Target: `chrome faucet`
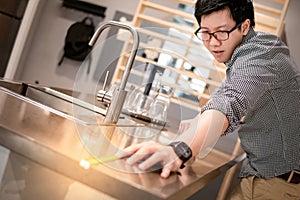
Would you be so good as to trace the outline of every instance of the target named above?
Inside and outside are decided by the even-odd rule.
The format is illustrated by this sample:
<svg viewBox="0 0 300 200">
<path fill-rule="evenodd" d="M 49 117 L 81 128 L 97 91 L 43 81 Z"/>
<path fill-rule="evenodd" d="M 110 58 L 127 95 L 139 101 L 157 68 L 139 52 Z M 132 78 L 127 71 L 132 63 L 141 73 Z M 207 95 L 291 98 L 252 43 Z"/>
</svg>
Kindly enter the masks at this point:
<svg viewBox="0 0 300 200">
<path fill-rule="evenodd" d="M 125 89 L 128 78 L 138 49 L 140 38 L 139 40 L 139 35 L 136 30 L 136 29 L 129 25 L 115 21 L 109 21 L 111 22 L 104 23 L 98 28 L 97 29 L 94 34 L 89 43 L 90 46 L 94 46 L 98 38 L 103 31 L 106 28 L 115 26 L 130 31 L 133 37 L 133 42 L 131 51 L 124 70 L 122 77 L 120 81 L 119 87 L 115 89 L 114 93 L 112 96 L 104 121 L 104 123 L 117 123 L 118 120 L 123 107 L 127 92 Z"/>
</svg>

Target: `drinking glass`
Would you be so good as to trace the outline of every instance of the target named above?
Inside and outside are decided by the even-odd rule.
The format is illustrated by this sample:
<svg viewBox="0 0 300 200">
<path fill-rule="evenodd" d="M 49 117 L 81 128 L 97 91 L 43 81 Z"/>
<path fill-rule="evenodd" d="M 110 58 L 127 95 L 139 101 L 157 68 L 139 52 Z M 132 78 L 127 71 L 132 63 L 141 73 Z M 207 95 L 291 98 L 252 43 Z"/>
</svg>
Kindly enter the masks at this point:
<svg viewBox="0 0 300 200">
<path fill-rule="evenodd" d="M 135 96 L 135 97 L 132 103 L 131 104 L 129 111 L 136 114 L 139 114 L 143 115 L 148 116 L 149 110 L 151 105 L 153 101 L 153 98 L 150 96 L 146 95 L 141 92 L 138 92 Z"/>
<path fill-rule="evenodd" d="M 167 111 L 169 104 L 169 97 L 165 95 L 158 95 L 154 100 L 149 110 L 149 117 L 151 117 L 153 122 L 166 122 L 167 118 Z"/>
</svg>

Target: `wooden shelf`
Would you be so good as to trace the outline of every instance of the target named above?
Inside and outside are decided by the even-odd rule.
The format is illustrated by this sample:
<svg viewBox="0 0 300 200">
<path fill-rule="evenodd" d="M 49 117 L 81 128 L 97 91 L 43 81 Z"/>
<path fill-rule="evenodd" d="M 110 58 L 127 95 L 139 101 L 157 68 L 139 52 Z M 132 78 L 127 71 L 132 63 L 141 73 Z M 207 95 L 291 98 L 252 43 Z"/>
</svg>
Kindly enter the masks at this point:
<svg viewBox="0 0 300 200">
<path fill-rule="evenodd" d="M 287 10 L 289 4 L 289 0 L 254 0 L 255 18 L 256 24 L 256 30 L 262 31 L 269 32 L 276 35 L 281 36 L 284 30 L 283 29 L 285 22 L 285 18 Z"/>
<path fill-rule="evenodd" d="M 166 13 L 182 17 L 187 19 L 194 20 L 196 19 L 194 17 L 193 14 L 188 13 L 175 9 L 177 10 L 172 9 L 168 7 L 153 3 L 148 1 L 144 1 L 143 4 L 143 6 L 149 8 L 160 11 Z"/>
</svg>

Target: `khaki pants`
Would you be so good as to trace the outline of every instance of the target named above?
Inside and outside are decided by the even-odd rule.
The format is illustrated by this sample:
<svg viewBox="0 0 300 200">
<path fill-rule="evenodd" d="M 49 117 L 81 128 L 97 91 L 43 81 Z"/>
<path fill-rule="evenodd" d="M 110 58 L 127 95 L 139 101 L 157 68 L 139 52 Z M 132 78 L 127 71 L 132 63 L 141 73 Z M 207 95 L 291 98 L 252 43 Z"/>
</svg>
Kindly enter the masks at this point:
<svg viewBox="0 0 300 200">
<path fill-rule="evenodd" d="M 300 184 L 287 183 L 285 180 L 278 178 L 262 179 L 252 176 L 242 179 L 240 183 L 231 195 L 230 200 L 300 200 Z"/>
</svg>

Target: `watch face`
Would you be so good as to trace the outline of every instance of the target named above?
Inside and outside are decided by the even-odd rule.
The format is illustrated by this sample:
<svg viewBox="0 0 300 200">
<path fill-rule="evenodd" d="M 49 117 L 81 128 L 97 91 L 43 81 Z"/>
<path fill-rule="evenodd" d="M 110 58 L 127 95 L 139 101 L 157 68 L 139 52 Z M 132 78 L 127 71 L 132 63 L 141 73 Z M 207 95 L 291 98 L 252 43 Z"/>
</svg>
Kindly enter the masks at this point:
<svg viewBox="0 0 300 200">
<path fill-rule="evenodd" d="M 181 151 L 179 152 L 181 155 L 182 156 L 185 158 L 189 158 L 191 156 L 191 152 L 189 147 L 184 143 L 179 143 L 178 147 L 178 151 L 179 150 Z"/>
<path fill-rule="evenodd" d="M 184 157 L 188 158 L 191 154 L 192 153 L 188 150 L 185 150 L 185 152 L 183 154 Z"/>
</svg>

